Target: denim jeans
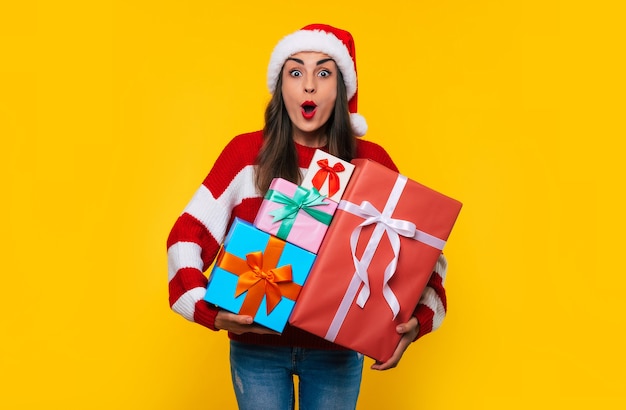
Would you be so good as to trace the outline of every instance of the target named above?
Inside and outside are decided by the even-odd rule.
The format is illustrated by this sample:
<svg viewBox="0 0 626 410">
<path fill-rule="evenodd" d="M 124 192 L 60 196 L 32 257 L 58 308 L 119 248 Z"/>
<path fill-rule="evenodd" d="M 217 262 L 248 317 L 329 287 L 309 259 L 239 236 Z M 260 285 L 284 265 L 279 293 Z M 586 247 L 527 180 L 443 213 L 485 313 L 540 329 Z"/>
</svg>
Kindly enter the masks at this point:
<svg viewBox="0 0 626 410">
<path fill-rule="evenodd" d="M 290 410 L 294 408 L 295 399 L 294 392 L 294 375 L 298 377 L 299 410 L 330 410 L 334 409 L 343 410 L 355 409 L 360 388 L 363 365 L 363 355 L 347 350 L 321 350 L 292 347 L 262 346 L 230 341 L 230 352 L 231 375 L 239 409 L 244 410 Z"/>
</svg>

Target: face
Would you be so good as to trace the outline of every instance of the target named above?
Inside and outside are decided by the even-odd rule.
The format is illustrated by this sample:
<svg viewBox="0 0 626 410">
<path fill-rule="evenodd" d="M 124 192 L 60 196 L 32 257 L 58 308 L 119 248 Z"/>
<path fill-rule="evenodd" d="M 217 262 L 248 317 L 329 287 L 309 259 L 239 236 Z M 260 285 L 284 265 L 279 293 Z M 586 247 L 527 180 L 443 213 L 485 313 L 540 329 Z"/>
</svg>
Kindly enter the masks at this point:
<svg viewBox="0 0 626 410">
<path fill-rule="evenodd" d="M 282 74 L 282 93 L 285 106 L 294 129 L 294 139 L 299 142 L 310 143 L 322 142 L 320 131 L 332 114 L 337 96 L 337 73 L 338 69 L 335 62 L 327 54 L 315 52 L 301 52 L 291 56 L 286 62 Z"/>
</svg>

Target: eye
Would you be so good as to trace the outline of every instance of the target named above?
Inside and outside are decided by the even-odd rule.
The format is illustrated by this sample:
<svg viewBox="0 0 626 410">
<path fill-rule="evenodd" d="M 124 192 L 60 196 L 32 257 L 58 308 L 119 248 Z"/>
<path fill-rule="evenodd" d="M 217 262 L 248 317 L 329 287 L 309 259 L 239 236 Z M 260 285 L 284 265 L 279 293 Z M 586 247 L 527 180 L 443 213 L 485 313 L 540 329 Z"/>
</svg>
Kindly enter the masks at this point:
<svg viewBox="0 0 626 410">
<path fill-rule="evenodd" d="M 330 71 L 326 69 L 322 69 L 318 74 L 319 77 L 328 77 L 332 74 L 331 73 Z"/>
<path fill-rule="evenodd" d="M 300 77 L 302 76 L 302 72 L 301 74 L 300 70 L 294 69 L 292 70 L 290 70 L 289 73 L 292 77 Z"/>
</svg>

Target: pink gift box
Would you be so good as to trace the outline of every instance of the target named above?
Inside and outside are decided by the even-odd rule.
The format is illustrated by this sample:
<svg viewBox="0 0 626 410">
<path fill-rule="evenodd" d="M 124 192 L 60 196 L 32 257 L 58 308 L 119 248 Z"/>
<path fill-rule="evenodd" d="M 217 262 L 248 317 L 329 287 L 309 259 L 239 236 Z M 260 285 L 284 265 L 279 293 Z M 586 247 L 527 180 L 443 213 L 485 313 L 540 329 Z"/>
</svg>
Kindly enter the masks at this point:
<svg viewBox="0 0 626 410">
<path fill-rule="evenodd" d="M 354 170 L 354 165 L 349 162 L 340 159 L 319 149 L 315 151 L 313 158 L 301 184 L 302 187 L 309 188 L 315 187 L 321 193 L 325 195 L 330 199 L 336 202 L 340 201 L 348 183 Z"/>
<path fill-rule="evenodd" d="M 395 350 L 401 337 L 395 330 L 397 325 L 408 321 L 412 315 L 460 211 L 461 203 L 394 172 L 374 161 L 354 159 L 355 171 L 336 212 L 309 276 L 289 321 L 292 325 L 383 362 L 388 360 Z"/>
<path fill-rule="evenodd" d="M 315 189 L 307 189 L 280 178 L 275 178 L 272 182 L 254 221 L 254 226 L 261 230 L 300 247 L 313 253 L 317 252 L 335 212 L 338 204 L 322 195 Z"/>
</svg>

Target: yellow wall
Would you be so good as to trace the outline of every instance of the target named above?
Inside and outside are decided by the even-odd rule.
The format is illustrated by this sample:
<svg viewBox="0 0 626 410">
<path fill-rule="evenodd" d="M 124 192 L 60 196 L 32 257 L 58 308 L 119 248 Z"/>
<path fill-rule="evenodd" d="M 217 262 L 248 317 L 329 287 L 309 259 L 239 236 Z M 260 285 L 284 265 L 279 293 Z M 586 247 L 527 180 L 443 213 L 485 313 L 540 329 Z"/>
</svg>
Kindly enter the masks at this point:
<svg viewBox="0 0 626 410">
<path fill-rule="evenodd" d="M 621 203 L 623 160 L 616 141 L 626 135 L 610 119 L 623 117 L 624 110 L 613 104 L 623 98 L 623 67 L 618 64 L 624 46 L 617 36 L 618 13 L 602 3 L 585 10 L 575 2 L 474 0 L 364 2 L 200 1 L 115 1 L 5 2 L 0 7 L 0 82 L 2 294 L 0 298 L 0 408 L 17 409 L 54 406 L 66 409 L 166 409 L 235 408 L 228 372 L 226 335 L 192 325 L 168 308 L 165 242 L 169 229 L 205 175 L 223 145 L 235 134 L 260 128 L 267 97 L 265 67 L 274 44 L 282 36 L 310 22 L 325 22 L 349 29 L 356 38 L 360 80 L 359 108 L 370 124 L 368 138 L 385 145 L 405 175 L 461 200 L 465 205 L 446 250 L 450 264 L 448 280 L 449 314 L 442 329 L 413 345 L 397 369 L 380 373 L 366 369 L 359 409 L 431 409 L 620 408 L 626 405 L 624 335 L 623 207 Z"/>
</svg>

